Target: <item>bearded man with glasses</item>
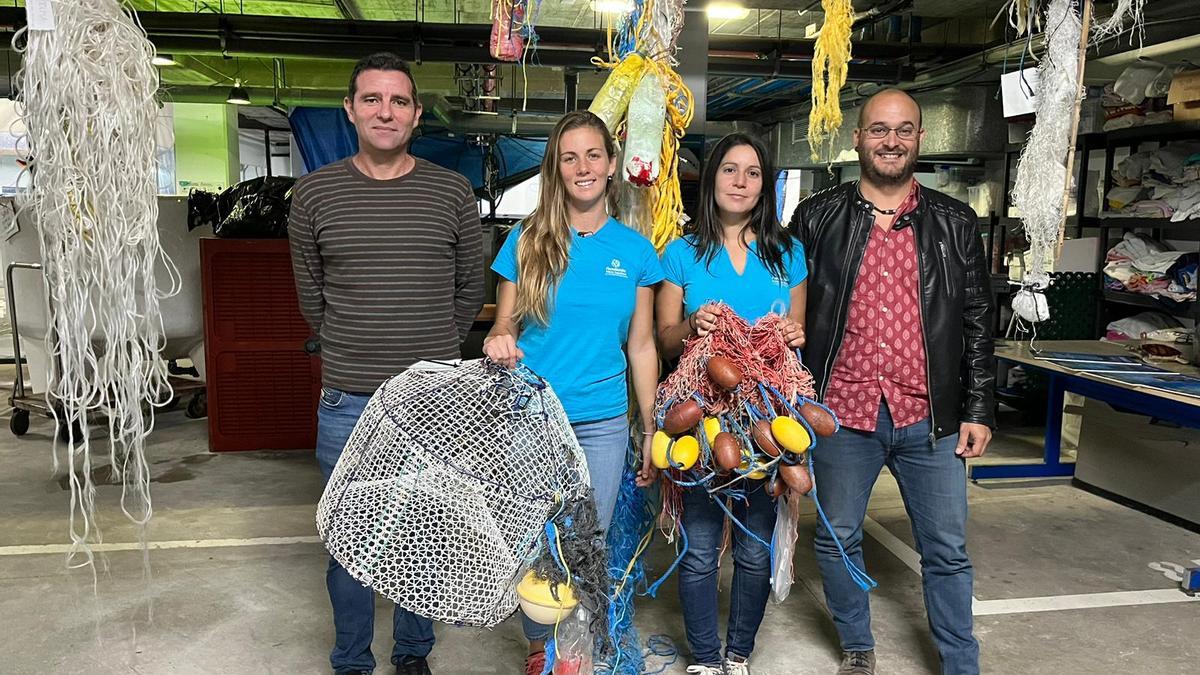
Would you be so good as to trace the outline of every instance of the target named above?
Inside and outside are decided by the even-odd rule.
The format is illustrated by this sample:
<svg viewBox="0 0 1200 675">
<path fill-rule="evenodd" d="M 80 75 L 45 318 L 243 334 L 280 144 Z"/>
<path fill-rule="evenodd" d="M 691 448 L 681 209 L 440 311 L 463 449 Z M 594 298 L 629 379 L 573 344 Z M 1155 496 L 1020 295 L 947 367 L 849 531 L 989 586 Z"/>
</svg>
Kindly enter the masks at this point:
<svg viewBox="0 0 1200 675">
<path fill-rule="evenodd" d="M 994 308 L 984 250 L 975 214 L 965 204 L 917 183 L 914 176 L 923 134 L 920 105 L 902 90 L 885 90 L 871 97 L 862 108 L 853 136 L 862 178 L 818 193 L 798 205 L 789 227 L 804 245 L 809 271 L 805 359 L 815 378 L 818 396 L 839 415 L 843 430 L 820 443 L 813 453 L 814 481 L 832 530 L 818 523 L 815 547 L 826 599 L 839 635 L 842 654 L 838 675 L 872 675 L 876 668 L 868 596 L 849 575 L 836 545 L 840 539 L 853 562 L 863 569 L 862 534 L 869 496 L 885 464 L 898 482 L 920 556 L 924 597 L 930 627 L 944 674 L 978 674 L 979 647 L 972 631 L 973 570 L 966 549 L 966 458 L 983 455 L 994 425 L 994 361 L 991 328 Z"/>
</svg>

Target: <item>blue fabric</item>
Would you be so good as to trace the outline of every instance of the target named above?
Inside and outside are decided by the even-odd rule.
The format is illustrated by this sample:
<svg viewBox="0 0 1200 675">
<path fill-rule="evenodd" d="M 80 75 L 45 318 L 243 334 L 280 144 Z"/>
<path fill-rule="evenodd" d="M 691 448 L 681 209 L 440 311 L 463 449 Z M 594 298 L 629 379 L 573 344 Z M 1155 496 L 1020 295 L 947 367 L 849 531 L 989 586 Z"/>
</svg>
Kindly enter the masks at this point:
<svg viewBox="0 0 1200 675">
<path fill-rule="evenodd" d="M 663 274 L 655 249 L 645 237 L 610 217 L 596 233 L 587 237 L 572 236 L 568 266 L 551 299 L 548 325 L 543 326 L 531 320 L 522 325 L 518 345 L 525 355 L 523 363 L 547 380 L 554 389 L 572 423 L 607 419 L 626 413 L 628 406 L 626 375 L 627 361 L 624 349 L 639 287 L 651 286 L 662 280 Z M 491 267 L 498 275 L 510 281 L 517 282 L 517 244 L 522 230 L 517 225 L 509 235 Z"/>
<path fill-rule="evenodd" d="M 726 515 L 706 489 L 684 489 L 682 496 L 682 527 L 687 536 L 688 548 L 680 562 L 678 584 L 686 635 L 696 664 L 716 665 L 721 663 L 721 641 L 718 635 L 718 595 L 719 563 Z M 725 655 L 746 658 L 752 654 L 756 635 L 762 620 L 770 591 L 771 562 L 769 549 L 749 537 L 741 528 L 733 526 L 733 571 Z M 763 481 L 743 481 L 742 485 L 751 486 L 745 500 L 734 498 L 731 510 L 735 518 L 763 541 L 771 542 L 776 518 L 776 504 L 765 490 Z"/>
<path fill-rule="evenodd" d="M 353 155 L 358 151 L 357 133 L 342 108 L 320 108 L 298 107 L 293 109 L 289 117 L 295 139 L 307 172 Z M 459 173 L 468 178 L 475 190 L 483 186 L 483 148 L 461 136 L 451 136 L 444 130 L 422 124 L 410 147 L 412 154 Z M 498 137 L 497 142 L 501 184 L 507 177 L 539 166 L 544 152 L 545 140 L 539 140 Z"/>
<path fill-rule="evenodd" d="M 358 151 L 357 131 L 349 121 L 343 108 L 321 108 L 295 107 L 289 115 L 289 120 L 297 147 L 304 162 L 305 171 L 310 172 L 328 164 L 353 155 Z"/>
<path fill-rule="evenodd" d="M 743 275 L 738 275 L 725 248 L 720 246 L 712 262 L 706 265 L 704 256 L 698 261 L 696 257 L 696 236 L 689 235 L 669 243 L 663 254 L 662 263 L 666 280 L 683 289 L 685 310 L 689 315 L 708 302 L 721 301 L 728 305 L 741 317 L 752 323 L 769 312 L 786 315 L 790 309 L 790 289 L 804 281 L 808 276 L 803 245 L 794 240 L 791 254 L 784 259 L 789 279 L 776 279 L 758 257 L 757 242 L 751 242 Z"/>
<path fill-rule="evenodd" d="M 896 479 L 908 513 L 921 563 L 924 598 L 931 631 L 946 675 L 974 675 L 979 673 L 979 646 L 972 633 L 972 605 L 973 569 L 965 547 L 967 510 L 965 461 L 953 453 L 959 439 L 957 434 L 932 441 L 929 419 L 896 429 L 885 401 L 881 405 L 876 432 L 863 432 L 844 428 L 833 436 L 822 439 L 813 451 L 814 479 L 823 508 L 836 535 L 855 564 L 865 570 L 862 552 L 863 523 L 872 489 L 885 463 Z M 827 604 L 834 619 L 843 651 L 866 651 L 875 647 L 870 624 L 869 596 L 852 581 L 829 530 L 818 521 L 815 542 L 817 562 L 823 578 Z"/>
<path fill-rule="evenodd" d="M 376 664 L 370 647 L 374 632 L 375 592 L 356 580 L 331 557 L 327 568 L 326 581 L 333 611 L 336 637 L 329 661 L 337 674 L 352 671 L 372 672 Z M 318 407 L 318 431 L 316 455 L 323 479 L 327 483 L 347 441 L 370 397 L 324 387 Z M 391 660 L 394 665 L 405 656 L 427 657 L 435 643 L 432 622 L 396 606 L 393 617 L 393 635 L 395 643 Z"/>
<path fill-rule="evenodd" d="M 619 491 L 630 439 L 628 419 L 624 413 L 610 419 L 573 424 L 572 429 L 585 455 L 601 528 L 606 531 L 611 523 Z M 548 640 L 554 626 L 536 623 L 521 613 L 524 634 L 528 640 Z"/>
</svg>

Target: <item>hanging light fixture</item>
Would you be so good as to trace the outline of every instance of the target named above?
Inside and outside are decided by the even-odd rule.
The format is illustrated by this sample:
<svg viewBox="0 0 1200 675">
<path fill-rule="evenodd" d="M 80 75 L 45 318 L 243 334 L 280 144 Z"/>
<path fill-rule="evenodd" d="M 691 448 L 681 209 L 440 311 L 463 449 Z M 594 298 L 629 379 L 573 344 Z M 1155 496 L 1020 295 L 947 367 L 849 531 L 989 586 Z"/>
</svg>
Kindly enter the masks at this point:
<svg viewBox="0 0 1200 675">
<path fill-rule="evenodd" d="M 240 78 L 235 80 L 235 85 L 231 90 L 225 102 L 237 105 L 249 105 L 251 102 L 248 92 L 242 85 Z"/>
</svg>

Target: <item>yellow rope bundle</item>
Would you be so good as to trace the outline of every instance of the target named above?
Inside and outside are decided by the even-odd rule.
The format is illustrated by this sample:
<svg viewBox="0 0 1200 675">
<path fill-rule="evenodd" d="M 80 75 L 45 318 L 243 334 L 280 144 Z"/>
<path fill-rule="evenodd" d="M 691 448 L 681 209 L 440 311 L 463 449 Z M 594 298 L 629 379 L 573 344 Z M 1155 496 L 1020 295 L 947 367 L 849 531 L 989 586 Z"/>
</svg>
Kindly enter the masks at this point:
<svg viewBox="0 0 1200 675">
<path fill-rule="evenodd" d="M 680 235 L 682 231 L 683 206 L 678 175 L 678 145 L 693 117 L 693 95 L 677 73 L 673 69 L 659 61 L 651 61 L 667 89 L 667 122 L 664 126 L 660 165 L 661 171 L 656 182 L 651 187 L 651 202 L 652 232 L 650 237 L 654 246 L 661 252 L 668 243 Z"/>
<path fill-rule="evenodd" d="M 812 107 L 809 118 L 808 137 L 812 160 L 820 160 L 821 150 L 825 151 L 827 161 L 832 161 L 837 133 L 842 123 L 839 92 L 846 82 L 848 64 L 851 57 L 851 35 L 853 20 L 853 9 L 850 0 L 821 0 L 824 17 L 824 23 L 816 40 L 812 65 Z"/>
</svg>

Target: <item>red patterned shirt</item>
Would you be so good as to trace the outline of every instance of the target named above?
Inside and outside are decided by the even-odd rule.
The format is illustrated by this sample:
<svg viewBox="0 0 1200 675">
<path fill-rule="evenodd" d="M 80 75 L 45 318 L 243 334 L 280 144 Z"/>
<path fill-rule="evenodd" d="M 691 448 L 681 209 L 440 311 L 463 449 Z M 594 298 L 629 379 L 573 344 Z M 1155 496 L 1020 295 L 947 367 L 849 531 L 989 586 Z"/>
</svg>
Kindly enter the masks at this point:
<svg viewBox="0 0 1200 675">
<path fill-rule="evenodd" d="M 842 426 L 868 432 L 875 431 L 882 397 L 887 402 L 895 427 L 903 427 L 925 419 L 930 412 L 927 388 L 926 361 L 919 295 L 920 285 L 914 228 L 910 225 L 886 230 L 873 224 L 850 301 L 847 323 L 840 351 L 832 371 L 825 401 L 839 416 Z M 914 179 L 912 189 L 892 220 L 893 225 L 917 206 L 920 186 Z"/>
</svg>

